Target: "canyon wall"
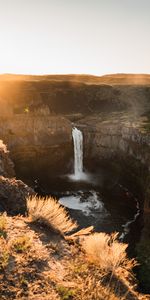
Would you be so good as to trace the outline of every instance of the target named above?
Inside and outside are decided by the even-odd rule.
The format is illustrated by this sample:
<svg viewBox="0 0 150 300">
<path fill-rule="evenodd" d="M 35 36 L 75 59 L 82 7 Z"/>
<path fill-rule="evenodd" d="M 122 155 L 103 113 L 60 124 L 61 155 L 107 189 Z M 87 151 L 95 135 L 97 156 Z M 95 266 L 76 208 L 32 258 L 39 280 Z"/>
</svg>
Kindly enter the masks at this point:
<svg viewBox="0 0 150 300">
<path fill-rule="evenodd" d="M 150 75 L 132 75 L 119 74 L 99 77 L 82 75 L 78 76 L 74 75 L 50 76 L 21 76 L 5 75 L 0 77 L 0 136 L 8 146 L 11 151 L 11 156 L 15 164 L 16 176 L 36 178 L 38 173 L 42 175 L 45 171 L 45 176 L 51 176 L 71 172 L 73 153 L 72 144 L 71 129 L 74 122 L 83 129 L 85 140 L 84 154 L 87 161 L 92 159 L 99 160 L 120 158 L 128 161 L 131 157 L 135 162 L 135 169 L 141 170 L 140 164 L 147 167 L 144 171 L 145 210 L 149 210 L 149 189 L 147 175 L 150 169 L 149 145 L 150 99 Z M 144 128 L 145 119 L 148 126 Z M 141 178 L 143 176 L 137 172 Z"/>
<path fill-rule="evenodd" d="M 144 204 L 144 211 L 150 211 L 150 202 L 149 200 L 150 196 L 149 192 L 150 186 L 149 180 L 150 166 L 150 137 L 149 133 L 145 128 L 145 117 L 140 117 L 135 121 L 127 120 L 124 115 L 118 113 L 117 115 L 115 114 L 112 118 L 112 114 L 106 118 L 98 115 L 87 117 L 83 119 L 75 124 L 81 129 L 84 134 L 84 166 L 88 169 L 94 167 L 100 163 L 104 164 L 108 164 L 108 161 L 111 164 L 118 165 L 118 168 L 122 169 L 122 173 L 124 172 L 128 174 L 128 183 L 133 182 L 134 190 L 137 190 L 137 194 L 140 190 L 142 191 L 141 195 L 142 199 L 141 200 Z"/>
<path fill-rule="evenodd" d="M 69 157 L 71 157 L 72 153 L 71 126 L 71 122 L 62 116 L 51 116 L 47 113 L 34 114 L 30 114 L 21 114 L 10 117 L 0 119 L 0 136 L 8 146 L 10 150 L 11 156 L 15 164 L 15 168 L 17 176 L 25 177 L 31 176 L 36 178 L 38 173 L 46 171 L 53 175 L 57 173 L 62 173 L 65 169 L 67 172 L 67 160 L 69 164 Z"/>
<path fill-rule="evenodd" d="M 13 177 L 15 176 L 14 165 L 12 161 L 9 156 L 9 150 L 8 152 L 6 145 L 2 142 L 4 141 L 0 140 L 0 212 L 4 212 L 5 211 L 10 214 L 24 214 L 26 211 L 26 199 L 28 195 L 33 195 L 34 191 L 26 185 L 20 180 L 17 180 Z"/>
<path fill-rule="evenodd" d="M 74 125 L 82 129 L 84 136 L 84 165 L 87 170 L 92 171 L 101 164 L 113 168 L 112 176 L 120 175 L 119 179 L 128 184 L 139 198 L 144 221 L 139 247 L 141 247 L 139 259 L 142 263 L 143 251 L 147 242 L 149 250 L 150 236 L 150 116 L 150 75 L 132 75 L 118 74 L 99 77 L 85 75 L 47 76 L 22 76 L 8 75 L 0 76 L 0 137 L 7 145 L 15 165 L 16 176 L 27 181 L 39 178 L 44 181 L 55 176 L 72 172 L 73 160 L 73 151 L 71 131 Z M 1 208 L 11 213 L 25 212 L 26 208 L 25 196 L 34 192 L 19 180 L 5 178 L 14 176 L 13 166 L 5 146 L 0 143 L 0 176 L 0 198 Z M 148 275 L 150 270 L 149 259 L 150 252 L 146 250 L 144 261 Z"/>
</svg>

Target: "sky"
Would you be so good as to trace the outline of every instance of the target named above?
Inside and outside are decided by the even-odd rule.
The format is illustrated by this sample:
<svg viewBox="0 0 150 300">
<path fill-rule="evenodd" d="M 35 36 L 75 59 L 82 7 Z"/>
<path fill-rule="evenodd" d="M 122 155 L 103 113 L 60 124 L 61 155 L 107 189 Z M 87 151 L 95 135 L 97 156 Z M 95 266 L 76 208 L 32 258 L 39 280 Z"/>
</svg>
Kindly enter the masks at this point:
<svg viewBox="0 0 150 300">
<path fill-rule="evenodd" d="M 99 75 L 117 73 L 150 73 L 150 0 L 0 0 L 0 73 L 40 74 L 88 74 Z"/>
</svg>

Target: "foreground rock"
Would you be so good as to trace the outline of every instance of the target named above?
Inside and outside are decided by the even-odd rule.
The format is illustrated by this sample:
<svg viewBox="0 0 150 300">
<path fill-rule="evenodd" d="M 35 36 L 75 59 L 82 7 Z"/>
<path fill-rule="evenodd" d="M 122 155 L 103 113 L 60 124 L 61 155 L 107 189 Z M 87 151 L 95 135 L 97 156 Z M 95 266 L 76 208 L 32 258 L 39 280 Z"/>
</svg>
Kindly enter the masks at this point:
<svg viewBox="0 0 150 300">
<path fill-rule="evenodd" d="M 6 145 L 2 142 L 4 141 L 0 140 L 0 212 L 5 211 L 10 214 L 24 214 L 26 211 L 26 197 L 29 195 L 33 195 L 34 193 L 35 192 L 20 180 L 16 180 L 15 178 L 11 178 L 15 176 L 14 165 L 12 161 L 9 156 L 9 150 L 8 152 Z"/>
<path fill-rule="evenodd" d="M 0 140 L 0 175 L 7 177 L 14 177 L 15 175 L 14 169 L 14 165 L 12 161 L 9 156 L 9 151 L 7 149 L 6 144 L 5 146 L 2 140 Z"/>
<path fill-rule="evenodd" d="M 14 214 L 24 214 L 26 211 L 26 197 L 29 195 L 33 195 L 34 193 L 35 192 L 20 180 L 16 180 L 15 178 L 9 179 L 2 176 L 0 176 L 0 207 L 1 211 L 6 211 L 7 213 Z"/>
</svg>

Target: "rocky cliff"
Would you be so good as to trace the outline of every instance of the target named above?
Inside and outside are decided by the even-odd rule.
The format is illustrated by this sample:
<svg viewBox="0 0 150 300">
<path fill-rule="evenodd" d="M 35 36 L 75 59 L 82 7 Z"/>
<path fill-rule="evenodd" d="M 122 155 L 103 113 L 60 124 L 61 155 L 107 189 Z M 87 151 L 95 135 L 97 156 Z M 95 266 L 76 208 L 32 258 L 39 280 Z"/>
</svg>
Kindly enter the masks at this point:
<svg viewBox="0 0 150 300">
<path fill-rule="evenodd" d="M 118 113 L 105 118 L 100 115 L 91 116 L 79 121 L 76 125 L 80 127 L 84 134 L 84 147 L 85 163 L 91 160 L 99 162 L 106 161 L 119 163 L 118 164 L 121 168 L 129 162 L 128 170 L 132 177 L 134 172 L 138 179 L 140 179 L 139 186 L 141 183 L 141 189 L 143 190 L 144 206 L 145 211 L 150 211 L 149 198 L 149 183 L 150 161 L 150 136 L 146 129 L 145 125 L 146 119 L 145 117 L 139 117 L 138 120 L 133 121 L 129 116 L 126 120 L 125 115 Z M 134 185 L 138 184 L 135 177 Z"/>
<path fill-rule="evenodd" d="M 10 177 L 14 177 L 15 174 L 14 169 L 14 165 L 12 161 L 9 156 L 9 150 L 8 152 L 6 145 L 2 142 L 4 141 L 0 140 L 0 176 Z"/>
<path fill-rule="evenodd" d="M 12 161 L 9 156 L 9 153 L 5 144 L 0 140 L 0 212 L 5 211 L 8 213 L 12 214 L 21 213 L 25 213 L 26 209 L 26 197 L 34 193 L 32 189 L 31 189 L 20 180 L 15 180 L 17 179 L 13 178 L 15 175 L 14 169 L 14 165 Z"/>
<path fill-rule="evenodd" d="M 0 100 L 1 110 L 0 115 L 10 115 L 28 112 L 35 112 L 46 105 L 51 113 L 52 114 L 73 114 L 78 113 L 87 114 L 96 113 L 99 111 L 104 112 L 129 110 L 135 115 L 139 110 L 144 109 L 149 105 L 148 100 L 150 96 L 150 75 L 140 76 L 121 75 L 100 77 L 88 76 L 65 76 L 0 76 Z"/>
<path fill-rule="evenodd" d="M 1 107 L 0 114 L 0 136 L 8 146 L 11 151 L 11 156 L 15 164 L 16 173 L 18 177 L 29 177 L 36 178 L 38 174 L 49 176 L 62 173 L 67 173 L 71 168 L 73 153 L 71 131 L 74 122 L 83 129 L 85 140 L 85 145 L 84 150 L 85 158 L 101 160 L 104 159 L 115 159 L 115 156 L 122 158 L 127 161 L 130 157 L 147 169 L 143 179 L 148 178 L 148 173 L 150 169 L 149 147 L 150 145 L 149 136 L 150 86 L 150 75 L 117 74 L 108 76 L 96 77 L 87 75 L 29 76 L 6 75 L 0 77 L 0 103 Z M 144 185 L 145 201 L 145 210 L 149 210 L 149 188 Z"/>
<path fill-rule="evenodd" d="M 37 175 L 45 180 L 50 176 L 66 173 L 71 170 L 73 153 L 71 129 L 74 124 L 82 128 L 84 135 L 84 156 L 86 168 L 90 170 L 92 164 L 95 162 L 94 166 L 102 163 L 111 165 L 115 174 L 119 173 L 139 196 L 141 204 L 141 208 L 144 212 L 145 225 L 141 237 L 142 242 L 150 239 L 149 233 L 150 231 L 150 200 L 150 150 L 150 75 L 131 75 L 120 74 L 98 77 L 84 75 L 80 76 L 69 75 L 67 76 L 14 76 L 9 75 L 0 77 L 0 136 L 8 146 L 11 151 L 11 156 L 15 164 L 15 168 L 17 177 L 36 179 Z M 9 176 L 12 176 L 10 164 L 6 151 L 1 151 L 0 168 L 1 175 L 6 176 L 9 172 Z M 7 180 L 3 179 L 7 186 Z"/>
<path fill-rule="evenodd" d="M 22 114 L 16 115 L 10 118 L 4 118 L 0 120 L 0 135 L 8 146 L 11 151 L 11 156 L 15 164 L 16 173 L 18 177 L 29 177 L 29 176 L 37 178 L 37 174 L 41 172 L 49 174 L 61 173 L 66 169 L 67 171 L 67 166 L 66 162 L 70 163 L 69 162 L 68 158 L 71 157 L 72 146 L 71 135 L 71 122 L 62 116 L 52 116 L 49 114 L 42 113 L 38 114 Z"/>
</svg>

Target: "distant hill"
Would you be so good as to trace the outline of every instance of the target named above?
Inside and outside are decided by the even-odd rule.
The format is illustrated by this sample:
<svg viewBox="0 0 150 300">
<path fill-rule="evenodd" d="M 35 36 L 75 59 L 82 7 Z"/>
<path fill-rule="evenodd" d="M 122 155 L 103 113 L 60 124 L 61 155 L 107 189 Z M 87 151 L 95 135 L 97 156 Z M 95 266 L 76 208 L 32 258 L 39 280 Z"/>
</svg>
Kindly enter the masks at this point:
<svg viewBox="0 0 150 300">
<path fill-rule="evenodd" d="M 89 84 L 98 84 L 119 85 L 150 85 L 150 74 L 113 74 L 101 76 L 88 75 L 84 74 L 78 74 L 58 75 L 27 75 L 7 74 L 4 74 L 0 75 L 0 81 L 65 81 L 82 83 Z"/>
</svg>

